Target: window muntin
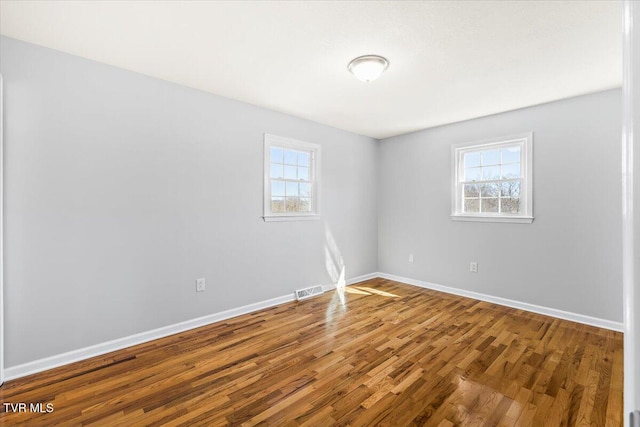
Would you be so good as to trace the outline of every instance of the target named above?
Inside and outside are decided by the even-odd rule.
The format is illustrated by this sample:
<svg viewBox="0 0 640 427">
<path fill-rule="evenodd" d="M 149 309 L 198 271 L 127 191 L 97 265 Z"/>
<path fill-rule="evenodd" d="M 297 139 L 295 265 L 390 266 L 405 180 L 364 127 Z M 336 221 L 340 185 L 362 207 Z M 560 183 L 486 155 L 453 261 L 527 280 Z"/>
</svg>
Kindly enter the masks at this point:
<svg viewBox="0 0 640 427">
<path fill-rule="evenodd" d="M 265 220 L 312 219 L 318 215 L 319 207 L 318 193 L 319 185 L 319 159 L 320 149 L 319 145 L 273 135 L 265 134 L 265 173 L 264 216 Z"/>
<path fill-rule="evenodd" d="M 529 133 L 509 138 L 501 138 L 479 143 L 462 144 L 453 147 L 453 190 L 452 219 L 509 221 L 516 222 L 532 222 L 531 183 L 531 162 L 532 134 Z"/>
</svg>

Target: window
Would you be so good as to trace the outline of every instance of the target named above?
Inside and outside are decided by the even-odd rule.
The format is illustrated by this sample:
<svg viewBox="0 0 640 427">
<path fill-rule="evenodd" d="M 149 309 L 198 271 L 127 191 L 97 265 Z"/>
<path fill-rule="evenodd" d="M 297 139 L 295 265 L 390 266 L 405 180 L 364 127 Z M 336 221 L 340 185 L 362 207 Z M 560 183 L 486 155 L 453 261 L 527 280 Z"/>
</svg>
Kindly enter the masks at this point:
<svg viewBox="0 0 640 427">
<path fill-rule="evenodd" d="M 469 221 L 510 222 L 532 223 L 533 218 L 532 211 L 532 150 L 533 138 L 532 133 L 494 139 L 486 141 L 452 146 L 453 174 L 452 207 L 452 219 Z"/>
<path fill-rule="evenodd" d="M 319 189 L 320 149 L 319 145 L 268 134 L 265 134 L 264 147 L 264 221 L 279 221 L 319 219 Z"/>
</svg>

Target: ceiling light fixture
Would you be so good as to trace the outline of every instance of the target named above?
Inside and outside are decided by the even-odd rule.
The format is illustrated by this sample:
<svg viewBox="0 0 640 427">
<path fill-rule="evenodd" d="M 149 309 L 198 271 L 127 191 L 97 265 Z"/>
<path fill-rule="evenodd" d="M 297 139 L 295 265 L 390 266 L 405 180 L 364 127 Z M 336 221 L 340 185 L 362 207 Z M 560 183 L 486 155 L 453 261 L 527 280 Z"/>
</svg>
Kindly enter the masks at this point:
<svg viewBox="0 0 640 427">
<path fill-rule="evenodd" d="M 376 55 L 366 55 L 355 58 L 351 61 L 348 66 L 349 71 L 358 79 L 364 82 L 370 82 L 379 78 L 388 67 L 389 63 L 388 60 L 383 57 Z"/>
</svg>

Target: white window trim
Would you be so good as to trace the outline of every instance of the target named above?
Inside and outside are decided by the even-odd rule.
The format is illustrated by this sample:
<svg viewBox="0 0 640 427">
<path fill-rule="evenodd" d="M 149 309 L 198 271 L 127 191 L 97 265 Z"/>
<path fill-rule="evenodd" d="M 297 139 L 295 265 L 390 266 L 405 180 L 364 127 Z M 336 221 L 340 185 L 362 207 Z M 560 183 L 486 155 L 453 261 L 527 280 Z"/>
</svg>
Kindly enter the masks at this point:
<svg viewBox="0 0 640 427">
<path fill-rule="evenodd" d="M 534 220 L 533 213 L 533 132 L 528 132 L 520 134 L 512 135 L 478 141 L 451 145 L 452 171 L 451 219 L 457 221 L 494 222 L 517 223 L 530 223 Z M 462 213 L 462 196 L 459 192 L 459 180 L 460 172 L 459 167 L 462 155 L 466 152 L 483 149 L 496 148 L 507 145 L 511 145 L 521 140 L 521 166 L 523 170 L 523 175 L 526 185 L 521 188 L 521 199 L 522 213 L 518 215 L 495 213 L 486 213 L 476 214 Z"/>
<path fill-rule="evenodd" d="M 321 145 L 266 133 L 264 135 L 264 172 L 263 183 L 264 187 L 263 192 L 263 218 L 265 222 L 299 221 L 314 220 L 320 219 L 320 181 L 321 149 Z M 312 212 L 306 213 L 295 213 L 291 212 L 283 213 L 271 213 L 270 157 L 270 149 L 272 145 L 279 146 L 313 152 L 313 159 L 310 173 L 312 186 Z"/>
</svg>

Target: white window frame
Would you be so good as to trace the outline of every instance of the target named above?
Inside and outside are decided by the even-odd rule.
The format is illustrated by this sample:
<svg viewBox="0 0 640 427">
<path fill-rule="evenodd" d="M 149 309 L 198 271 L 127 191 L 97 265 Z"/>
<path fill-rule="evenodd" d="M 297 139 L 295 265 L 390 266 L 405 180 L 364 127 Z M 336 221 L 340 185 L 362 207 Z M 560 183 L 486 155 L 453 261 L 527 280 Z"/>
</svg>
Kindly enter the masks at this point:
<svg viewBox="0 0 640 427">
<path fill-rule="evenodd" d="M 532 174 L 533 152 L 533 132 L 525 133 L 489 139 L 481 141 L 464 143 L 452 145 L 452 197 L 451 216 L 452 220 L 461 221 L 496 222 L 523 223 L 531 223 L 533 219 L 533 178 Z M 498 148 L 519 145 L 521 148 L 520 153 L 521 157 L 520 162 L 522 170 L 522 184 L 520 190 L 521 213 L 517 214 L 497 213 L 463 213 L 463 192 L 461 176 L 464 172 L 462 163 L 465 153 L 476 151 Z"/>
<path fill-rule="evenodd" d="M 265 222 L 276 221 L 291 221 L 316 220 L 320 218 L 320 177 L 321 145 L 266 133 L 264 135 L 264 179 L 263 218 Z M 271 212 L 271 187 L 270 166 L 271 162 L 270 155 L 272 146 L 276 146 L 294 150 L 307 151 L 311 152 L 311 161 L 309 174 L 312 190 L 311 204 L 311 212 L 291 212 L 277 213 Z"/>
</svg>

